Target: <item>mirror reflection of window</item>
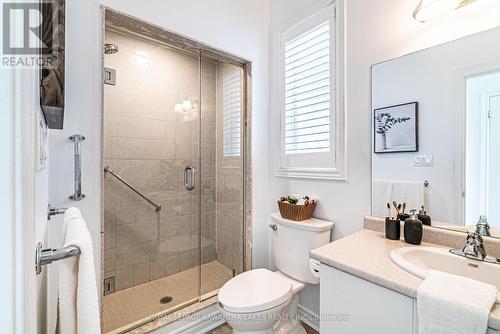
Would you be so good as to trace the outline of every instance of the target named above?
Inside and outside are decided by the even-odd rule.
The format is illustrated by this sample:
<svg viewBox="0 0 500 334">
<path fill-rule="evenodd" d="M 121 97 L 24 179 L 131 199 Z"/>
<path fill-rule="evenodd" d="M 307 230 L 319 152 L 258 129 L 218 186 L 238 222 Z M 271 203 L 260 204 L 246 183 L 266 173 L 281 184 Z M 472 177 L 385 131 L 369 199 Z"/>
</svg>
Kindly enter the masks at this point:
<svg viewBox="0 0 500 334">
<path fill-rule="evenodd" d="M 466 172 L 466 225 L 475 225 L 480 216 L 486 216 L 490 225 L 500 227 L 500 175 L 498 171 L 500 167 L 500 72 L 494 72 L 475 76 L 467 79 L 467 95 Z"/>
<path fill-rule="evenodd" d="M 241 93 L 242 89 L 241 84 L 241 71 L 238 67 L 230 70 L 223 75 L 223 110 L 224 124 L 223 128 L 224 142 L 224 157 L 239 157 L 241 152 Z"/>
</svg>

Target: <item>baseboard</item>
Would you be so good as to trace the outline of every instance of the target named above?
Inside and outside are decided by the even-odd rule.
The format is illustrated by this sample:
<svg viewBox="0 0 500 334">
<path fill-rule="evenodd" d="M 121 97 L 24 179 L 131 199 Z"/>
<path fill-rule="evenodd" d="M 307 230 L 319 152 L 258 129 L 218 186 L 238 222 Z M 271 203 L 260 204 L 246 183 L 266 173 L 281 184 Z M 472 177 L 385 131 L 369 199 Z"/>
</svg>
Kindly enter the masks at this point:
<svg viewBox="0 0 500 334">
<path fill-rule="evenodd" d="M 319 316 L 315 313 L 309 309 L 301 305 L 299 305 L 297 309 L 298 316 L 299 316 L 303 323 L 304 323 L 319 333 L 319 329 L 320 325 L 319 320 Z"/>
<path fill-rule="evenodd" d="M 176 321 L 166 326 L 160 328 L 153 332 L 155 334 L 204 334 L 213 329 L 225 323 L 223 319 L 216 303 L 204 309 L 194 313 L 185 318 Z"/>
</svg>

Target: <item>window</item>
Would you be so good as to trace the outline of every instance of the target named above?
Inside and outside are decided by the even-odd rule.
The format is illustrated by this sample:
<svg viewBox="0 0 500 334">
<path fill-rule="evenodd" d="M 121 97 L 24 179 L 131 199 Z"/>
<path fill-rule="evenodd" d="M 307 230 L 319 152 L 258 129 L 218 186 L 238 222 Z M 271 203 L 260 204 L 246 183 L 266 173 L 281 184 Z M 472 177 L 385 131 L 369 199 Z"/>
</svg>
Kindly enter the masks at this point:
<svg viewBox="0 0 500 334">
<path fill-rule="evenodd" d="M 328 20 L 285 43 L 285 154 L 291 154 L 329 152 L 330 147 L 330 23 Z"/>
<path fill-rule="evenodd" d="M 239 69 L 236 69 L 224 74 L 223 79 L 223 139 L 224 157 L 236 157 L 240 156 L 241 144 L 241 74 Z"/>
<path fill-rule="evenodd" d="M 279 93 L 279 108 L 281 112 L 281 145 L 277 171 L 278 176 L 345 180 L 343 104 L 342 103 L 343 82 L 342 78 L 343 68 L 342 44 L 338 37 L 343 30 L 337 16 L 340 0 L 325 8 L 294 25 L 279 32 L 280 49 L 277 53 L 279 57 L 276 61 L 279 65 L 279 82 L 276 86 Z"/>
</svg>

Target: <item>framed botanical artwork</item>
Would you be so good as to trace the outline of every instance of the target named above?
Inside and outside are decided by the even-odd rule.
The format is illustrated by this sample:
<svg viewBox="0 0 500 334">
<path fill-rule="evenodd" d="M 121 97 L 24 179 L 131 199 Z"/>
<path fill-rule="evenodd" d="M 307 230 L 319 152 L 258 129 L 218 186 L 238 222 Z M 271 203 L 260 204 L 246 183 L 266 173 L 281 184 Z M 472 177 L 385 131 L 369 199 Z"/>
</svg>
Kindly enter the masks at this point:
<svg viewBox="0 0 500 334">
<path fill-rule="evenodd" d="M 413 102 L 380 108 L 374 110 L 374 153 L 414 152 L 418 152 L 418 102 Z"/>
</svg>

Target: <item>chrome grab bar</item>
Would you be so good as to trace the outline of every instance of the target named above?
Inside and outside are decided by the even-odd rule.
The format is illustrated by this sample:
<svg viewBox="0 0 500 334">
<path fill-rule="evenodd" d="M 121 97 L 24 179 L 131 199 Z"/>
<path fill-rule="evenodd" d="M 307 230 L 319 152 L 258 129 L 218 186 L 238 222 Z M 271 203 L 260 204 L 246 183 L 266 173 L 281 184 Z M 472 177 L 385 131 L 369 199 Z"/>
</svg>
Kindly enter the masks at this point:
<svg viewBox="0 0 500 334">
<path fill-rule="evenodd" d="M 37 275 L 42 272 L 42 267 L 53 262 L 71 257 L 78 256 L 81 252 L 79 247 L 72 245 L 59 249 L 46 249 L 42 250 L 42 243 L 38 242 L 36 247 L 35 270 Z"/>
<path fill-rule="evenodd" d="M 86 197 L 82 194 L 81 179 L 81 141 L 85 140 L 84 136 L 76 134 L 68 138 L 74 142 L 74 170 L 75 168 L 74 175 L 74 190 L 75 188 L 74 194 L 70 195 L 69 198 L 75 201 L 79 201 Z"/>
<path fill-rule="evenodd" d="M 186 190 L 191 191 L 195 189 L 196 181 L 196 170 L 194 166 L 190 164 L 186 166 L 184 170 L 184 183 Z M 191 172 L 191 182 L 190 184 L 189 179 L 188 172 Z"/>
<path fill-rule="evenodd" d="M 108 166 L 104 166 L 104 171 L 109 173 L 112 175 L 130 189 L 149 203 L 153 206 L 155 207 L 156 211 L 160 211 L 162 207 L 152 201 L 144 195 L 137 189 L 129 183 L 124 179 Z"/>
</svg>

